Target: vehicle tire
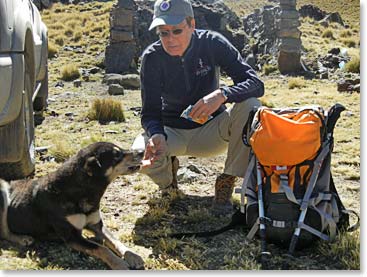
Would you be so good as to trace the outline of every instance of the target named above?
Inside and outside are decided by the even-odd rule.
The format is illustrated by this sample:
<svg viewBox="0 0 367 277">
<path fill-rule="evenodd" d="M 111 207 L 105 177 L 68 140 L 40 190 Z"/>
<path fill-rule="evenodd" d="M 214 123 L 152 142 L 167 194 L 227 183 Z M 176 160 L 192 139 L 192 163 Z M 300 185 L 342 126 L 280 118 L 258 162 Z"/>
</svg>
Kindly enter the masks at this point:
<svg viewBox="0 0 367 277">
<path fill-rule="evenodd" d="M 48 66 L 46 66 L 46 73 L 44 78 L 41 82 L 41 87 L 37 97 L 36 97 L 34 102 L 33 103 L 33 107 L 34 111 L 43 111 L 45 110 L 47 106 L 48 90 Z"/>
<path fill-rule="evenodd" d="M 24 89 L 25 93 L 23 96 L 23 101 L 21 111 L 18 117 L 15 122 L 14 128 L 20 128 L 19 133 L 24 132 L 24 141 L 22 145 L 19 145 L 23 150 L 19 161 L 12 163 L 4 163 L 0 164 L 0 172 L 1 178 L 7 180 L 11 180 L 20 179 L 28 176 L 34 172 L 35 168 L 35 155 L 34 132 L 34 122 L 33 113 L 32 96 L 34 89 L 34 83 L 32 82 L 31 75 L 29 71 L 27 63 L 25 64 L 24 79 Z"/>
</svg>

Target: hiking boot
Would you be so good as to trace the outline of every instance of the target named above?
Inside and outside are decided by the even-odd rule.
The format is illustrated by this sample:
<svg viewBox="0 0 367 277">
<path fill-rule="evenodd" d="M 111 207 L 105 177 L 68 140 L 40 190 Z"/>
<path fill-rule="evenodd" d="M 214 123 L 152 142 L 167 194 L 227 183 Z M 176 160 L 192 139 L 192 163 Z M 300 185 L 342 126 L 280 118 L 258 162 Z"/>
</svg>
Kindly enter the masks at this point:
<svg viewBox="0 0 367 277">
<path fill-rule="evenodd" d="M 237 177 L 226 174 L 224 174 L 224 173 L 217 177 L 215 185 L 215 197 L 213 203 L 212 211 L 214 215 L 223 215 L 231 213 L 233 210 L 233 205 L 231 199 Z"/>
<path fill-rule="evenodd" d="M 176 156 L 172 156 L 174 157 L 171 157 L 172 165 L 172 171 L 173 179 L 171 184 L 161 190 L 162 196 L 164 197 L 169 196 L 170 192 L 176 190 L 178 190 L 178 183 L 177 176 L 177 172 L 179 168 L 179 161 L 177 157 Z"/>
</svg>

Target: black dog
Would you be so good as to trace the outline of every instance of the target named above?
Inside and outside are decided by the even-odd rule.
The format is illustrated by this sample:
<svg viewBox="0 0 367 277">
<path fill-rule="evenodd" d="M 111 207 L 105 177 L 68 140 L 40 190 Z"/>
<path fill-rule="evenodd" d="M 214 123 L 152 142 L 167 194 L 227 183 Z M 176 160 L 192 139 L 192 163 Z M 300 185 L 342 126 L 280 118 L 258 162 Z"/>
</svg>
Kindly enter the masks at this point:
<svg viewBox="0 0 367 277">
<path fill-rule="evenodd" d="M 111 269 L 144 269 L 144 263 L 141 257 L 130 250 L 119 241 L 104 227 L 100 214 L 100 201 L 108 185 L 119 175 L 131 174 L 139 170 L 143 153 L 125 151 L 112 143 L 98 142 L 80 150 L 78 154 L 68 160 L 56 171 L 36 180 L 22 180 L 7 182 L 0 179 L 0 238 L 24 245 L 28 245 L 33 242 L 33 238 L 44 240 L 51 240 L 60 239 L 74 249 L 98 258 L 105 262 Z M 93 232 L 95 236 L 89 240 L 81 234 L 84 228 Z"/>
</svg>

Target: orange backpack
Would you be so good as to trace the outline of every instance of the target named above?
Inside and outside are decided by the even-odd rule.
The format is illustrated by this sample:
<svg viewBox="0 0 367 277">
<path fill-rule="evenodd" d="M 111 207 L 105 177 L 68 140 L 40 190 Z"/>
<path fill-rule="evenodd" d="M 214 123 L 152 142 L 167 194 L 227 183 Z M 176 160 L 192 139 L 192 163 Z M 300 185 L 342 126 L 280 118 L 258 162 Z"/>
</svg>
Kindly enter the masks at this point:
<svg viewBox="0 0 367 277">
<path fill-rule="evenodd" d="M 295 249 L 310 245 L 317 237 L 327 241 L 334 239 L 337 231 L 347 229 L 353 232 L 359 225 L 359 220 L 354 226 L 350 227 L 349 222 L 349 212 L 345 208 L 341 201 L 334 185 L 331 173 L 331 154 L 333 147 L 333 131 L 340 114 L 345 109 L 341 104 L 336 104 L 326 112 L 319 106 L 311 106 L 296 108 L 273 109 L 266 107 L 260 107 L 250 115 L 243 131 L 243 142 L 251 148 L 248 168 L 241 187 L 235 190 L 241 194 L 241 212 L 246 214 L 246 223 L 250 229 L 247 239 L 251 239 L 257 234 L 261 237 L 262 245 L 261 253 L 266 256 L 266 241 L 270 241 L 284 247 L 288 247 L 289 253 L 293 253 Z"/>
</svg>

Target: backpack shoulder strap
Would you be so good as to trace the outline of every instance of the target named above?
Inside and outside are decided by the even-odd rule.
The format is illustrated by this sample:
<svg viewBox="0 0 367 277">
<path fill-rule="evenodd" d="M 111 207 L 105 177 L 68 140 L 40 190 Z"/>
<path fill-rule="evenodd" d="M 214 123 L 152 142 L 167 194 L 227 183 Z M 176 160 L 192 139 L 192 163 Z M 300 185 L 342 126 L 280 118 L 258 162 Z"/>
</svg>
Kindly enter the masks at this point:
<svg viewBox="0 0 367 277">
<path fill-rule="evenodd" d="M 360 224 L 360 218 L 358 214 L 354 211 L 349 209 L 347 210 L 343 204 L 336 189 L 331 172 L 330 173 L 330 190 L 333 194 L 335 198 L 339 214 L 339 220 L 337 224 L 337 229 L 343 231 L 352 232 L 359 228 Z M 352 215 L 351 214 L 355 215 L 357 219 L 357 222 L 351 226 L 350 227 L 349 219 L 349 215 Z"/>
</svg>

